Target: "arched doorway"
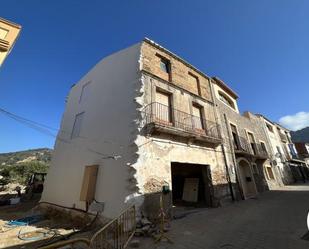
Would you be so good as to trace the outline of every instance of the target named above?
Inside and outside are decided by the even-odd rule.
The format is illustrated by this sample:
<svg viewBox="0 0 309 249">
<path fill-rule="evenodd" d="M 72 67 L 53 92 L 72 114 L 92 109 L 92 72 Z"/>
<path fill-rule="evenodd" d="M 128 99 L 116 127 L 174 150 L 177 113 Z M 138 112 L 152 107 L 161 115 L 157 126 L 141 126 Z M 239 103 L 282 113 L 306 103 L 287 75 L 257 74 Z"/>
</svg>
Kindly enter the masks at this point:
<svg viewBox="0 0 309 249">
<path fill-rule="evenodd" d="M 245 199 L 256 196 L 257 192 L 257 190 L 254 178 L 250 164 L 246 159 L 241 159 L 238 161 L 238 165 L 241 183 Z"/>
</svg>

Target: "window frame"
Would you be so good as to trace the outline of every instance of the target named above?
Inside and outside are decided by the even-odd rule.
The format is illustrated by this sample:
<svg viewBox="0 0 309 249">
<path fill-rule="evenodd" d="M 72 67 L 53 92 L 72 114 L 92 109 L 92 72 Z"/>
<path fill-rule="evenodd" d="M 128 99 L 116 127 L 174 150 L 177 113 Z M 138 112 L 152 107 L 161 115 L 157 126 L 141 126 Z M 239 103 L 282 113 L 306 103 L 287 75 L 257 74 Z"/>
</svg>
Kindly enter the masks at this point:
<svg viewBox="0 0 309 249">
<path fill-rule="evenodd" d="M 234 102 L 227 94 L 220 90 L 218 90 L 219 100 L 226 105 L 235 111 L 236 111 L 236 107 Z M 222 99 L 223 97 L 223 101 Z"/>
<path fill-rule="evenodd" d="M 273 133 L 274 135 L 274 129 L 273 125 L 269 124 L 270 123 L 265 122 L 267 128 L 269 132 Z"/>
<path fill-rule="evenodd" d="M 196 80 L 197 94 L 199 96 L 201 96 L 201 90 L 200 81 L 198 76 L 190 72 L 188 72 L 189 77 L 191 77 L 195 79 Z"/>
<path fill-rule="evenodd" d="M 168 103 L 169 101 L 167 108 L 168 106 L 168 120 L 164 120 L 172 124 L 174 124 L 174 120 L 173 105 L 173 93 L 170 92 L 158 87 L 156 87 L 155 90 L 155 103 L 165 106 L 167 106 L 157 101 L 157 93 L 164 95 L 166 95 L 168 98 Z"/>
<path fill-rule="evenodd" d="M 264 151 L 264 152 L 268 153 L 267 146 L 266 148 L 266 143 L 264 141 L 260 140 L 260 143 L 261 147 Z M 263 145 L 264 145 L 264 146 L 263 147 Z"/>
<path fill-rule="evenodd" d="M 204 106 L 201 105 L 193 101 L 192 104 L 192 117 L 198 117 L 193 114 L 193 108 L 195 108 L 199 109 L 200 115 L 199 119 L 200 117 L 201 128 L 197 127 L 195 127 L 195 123 L 193 121 L 194 127 L 194 129 L 199 129 L 206 130 L 205 117 L 205 113 Z"/>
<path fill-rule="evenodd" d="M 80 137 L 81 129 L 84 118 L 85 111 L 81 112 L 75 115 L 74 123 L 72 128 L 71 135 L 71 140 L 76 138 Z M 78 129 L 78 134 L 77 137 L 75 133 L 77 132 L 74 132 L 76 128 L 77 122 L 77 118 L 80 116 L 82 116 L 82 118 L 80 122 L 79 131 Z"/>
<path fill-rule="evenodd" d="M 229 122 L 229 126 L 231 127 L 229 127 L 231 134 L 232 138 L 234 139 L 232 128 L 233 125 L 236 129 L 237 140 L 236 143 L 237 143 L 236 145 L 238 149 L 241 149 L 242 145 L 241 144 L 239 132 L 237 125 L 235 123 Z"/>
<path fill-rule="evenodd" d="M 83 99 L 84 94 L 85 92 L 85 88 L 88 86 L 89 87 L 92 81 L 88 81 L 84 84 L 83 85 L 81 91 L 79 100 L 79 104 L 83 102 L 84 102 Z"/>
<path fill-rule="evenodd" d="M 257 155 L 258 153 L 256 146 L 257 143 L 256 142 L 255 136 L 253 132 L 246 129 L 245 129 L 247 137 L 247 139 L 250 145 L 250 147 L 254 155 Z M 254 146 L 252 146 L 251 141 L 250 143 L 250 138 L 249 134 L 251 134 L 253 139 L 253 142 Z M 251 148 L 254 147 L 256 149 Z"/>
</svg>

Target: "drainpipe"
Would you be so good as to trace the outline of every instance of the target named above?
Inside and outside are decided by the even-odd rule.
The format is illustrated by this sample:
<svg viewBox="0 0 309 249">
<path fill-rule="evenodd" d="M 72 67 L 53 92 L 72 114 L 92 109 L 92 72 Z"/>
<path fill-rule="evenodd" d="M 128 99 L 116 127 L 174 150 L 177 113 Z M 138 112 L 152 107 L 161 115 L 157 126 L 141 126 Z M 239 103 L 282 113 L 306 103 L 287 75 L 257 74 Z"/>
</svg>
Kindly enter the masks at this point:
<svg viewBox="0 0 309 249">
<path fill-rule="evenodd" d="M 235 198 L 231 181 L 230 174 L 228 168 L 228 162 L 224 145 L 225 144 L 221 143 L 221 148 L 223 153 L 224 159 L 225 164 L 226 176 L 228 183 L 230 191 L 230 193 L 232 201 L 235 201 Z M 212 100 L 213 98 L 214 109 L 214 113 L 215 119 L 217 124 L 219 124 L 219 120 L 217 111 L 217 107 L 216 100 L 214 95 L 214 91 L 213 90 L 211 80 L 213 80 L 209 78 L 209 84 L 211 92 Z M 221 134 L 222 136 L 222 132 L 220 128 L 219 131 Z"/>
</svg>

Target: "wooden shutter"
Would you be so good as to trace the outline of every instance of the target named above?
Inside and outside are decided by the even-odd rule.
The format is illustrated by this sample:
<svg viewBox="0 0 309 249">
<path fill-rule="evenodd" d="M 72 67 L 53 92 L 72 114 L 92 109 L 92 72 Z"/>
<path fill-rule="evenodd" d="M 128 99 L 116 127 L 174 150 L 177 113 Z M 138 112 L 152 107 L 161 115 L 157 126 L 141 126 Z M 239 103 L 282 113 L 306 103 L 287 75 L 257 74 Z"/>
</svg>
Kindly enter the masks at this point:
<svg viewBox="0 0 309 249">
<path fill-rule="evenodd" d="M 166 121 L 167 122 L 171 122 L 171 111 L 170 100 L 170 96 L 169 94 L 158 91 L 156 93 L 156 101 L 157 103 L 155 113 L 156 113 L 156 117 L 160 120 Z"/>
<path fill-rule="evenodd" d="M 80 196 L 80 201 L 86 201 L 88 202 L 94 200 L 95 196 L 96 183 L 98 171 L 98 165 L 92 165 L 88 166 L 85 166 L 83 179 Z"/>
<path fill-rule="evenodd" d="M 201 108 L 202 107 L 196 106 L 193 105 L 192 112 L 194 117 L 193 118 L 194 127 L 198 129 L 203 129 L 202 117 Z"/>
</svg>

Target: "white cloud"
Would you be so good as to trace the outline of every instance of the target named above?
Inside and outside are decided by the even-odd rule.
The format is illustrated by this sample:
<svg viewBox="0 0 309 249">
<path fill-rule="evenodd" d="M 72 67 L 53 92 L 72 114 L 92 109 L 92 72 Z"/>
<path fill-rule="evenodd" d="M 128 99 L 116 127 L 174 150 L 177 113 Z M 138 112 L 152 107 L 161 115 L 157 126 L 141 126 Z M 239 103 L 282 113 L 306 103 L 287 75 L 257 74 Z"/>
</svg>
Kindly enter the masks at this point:
<svg viewBox="0 0 309 249">
<path fill-rule="evenodd" d="M 298 112 L 297 114 L 284 116 L 279 119 L 279 123 L 285 127 L 294 131 L 297 130 L 304 128 L 309 126 L 309 112 Z"/>
</svg>

